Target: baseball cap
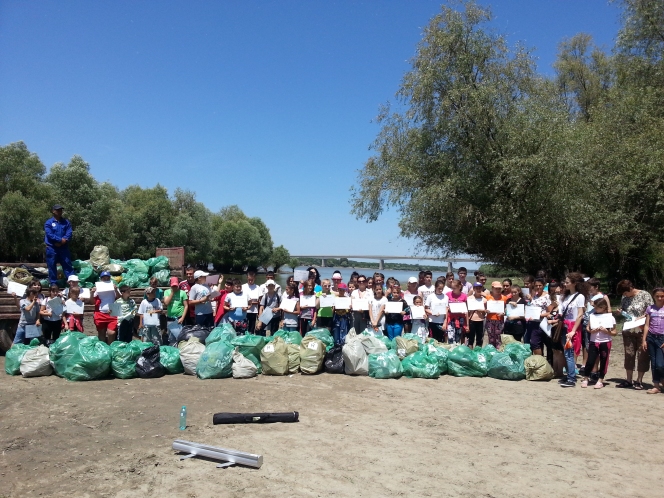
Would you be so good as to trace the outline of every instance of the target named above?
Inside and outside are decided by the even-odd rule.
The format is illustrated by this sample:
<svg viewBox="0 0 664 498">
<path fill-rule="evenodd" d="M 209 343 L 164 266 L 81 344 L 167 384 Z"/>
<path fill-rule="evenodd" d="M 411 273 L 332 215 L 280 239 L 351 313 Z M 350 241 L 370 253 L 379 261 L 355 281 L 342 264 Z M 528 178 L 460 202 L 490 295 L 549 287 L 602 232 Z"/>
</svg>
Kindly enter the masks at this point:
<svg viewBox="0 0 664 498">
<path fill-rule="evenodd" d="M 591 297 L 591 301 L 595 301 L 603 298 L 605 296 L 601 294 L 597 294 Z"/>
<path fill-rule="evenodd" d="M 171 277 L 169 283 L 170 286 L 175 286 L 179 285 L 179 281 L 178 277 Z"/>
<path fill-rule="evenodd" d="M 109 277 L 111 276 L 110 272 L 106 271 L 102 271 L 101 275 L 100 273 L 100 278 L 105 277 Z"/>
<path fill-rule="evenodd" d="M 415 277 L 409 277 L 408 279 L 408 283 L 418 283 L 418 279 Z"/>
<path fill-rule="evenodd" d="M 79 281 L 79 277 L 76 275 L 70 275 L 67 280 L 67 282 L 71 282 L 73 281 L 77 282 Z"/>
<path fill-rule="evenodd" d="M 208 274 L 210 273 L 199 270 L 196 270 L 193 277 L 197 279 L 201 277 L 206 277 L 210 275 Z"/>
<path fill-rule="evenodd" d="M 276 284 L 274 280 L 270 279 L 266 281 L 265 284 L 266 287 L 270 285 L 276 286 Z"/>
<path fill-rule="evenodd" d="M 332 279 L 335 280 L 342 280 L 342 276 L 340 272 L 336 271 L 335 271 L 332 276 Z"/>
<path fill-rule="evenodd" d="M 491 283 L 491 287 L 493 288 L 495 287 L 503 289 L 502 288 L 502 284 L 498 281 L 494 281 Z"/>
<path fill-rule="evenodd" d="M 479 287 L 479 288 L 483 287 L 482 283 L 478 282 L 475 282 L 473 285 L 473 287 Z"/>
<path fill-rule="evenodd" d="M 55 204 L 54 206 L 53 204 L 52 210 L 62 210 L 63 208 L 64 207 L 59 204 Z"/>
<path fill-rule="evenodd" d="M 338 289 L 342 289 L 347 290 L 347 285 L 345 283 L 341 282 L 338 286 Z"/>
</svg>

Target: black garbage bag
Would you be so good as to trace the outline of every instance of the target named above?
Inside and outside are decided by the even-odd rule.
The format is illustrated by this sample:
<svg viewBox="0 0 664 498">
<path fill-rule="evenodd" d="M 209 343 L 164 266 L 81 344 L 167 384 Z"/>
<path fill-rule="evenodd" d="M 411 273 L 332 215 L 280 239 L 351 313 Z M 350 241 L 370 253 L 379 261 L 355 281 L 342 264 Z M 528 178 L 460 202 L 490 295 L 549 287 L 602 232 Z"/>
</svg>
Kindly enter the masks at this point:
<svg viewBox="0 0 664 498">
<path fill-rule="evenodd" d="M 177 343 L 188 340 L 192 337 L 196 337 L 201 343 L 205 344 L 208 336 L 214 328 L 197 325 L 192 326 L 183 326 L 177 338 L 176 344 Z"/>
<path fill-rule="evenodd" d="M 156 378 L 163 377 L 166 373 L 166 369 L 160 362 L 160 351 L 159 346 L 155 345 L 143 350 L 137 361 L 135 369 L 136 373 L 139 378 Z"/>
<path fill-rule="evenodd" d="M 324 361 L 324 368 L 327 373 L 341 374 L 345 374 L 345 366 L 342 351 L 342 345 L 339 344 L 334 346 L 326 353 Z"/>
</svg>

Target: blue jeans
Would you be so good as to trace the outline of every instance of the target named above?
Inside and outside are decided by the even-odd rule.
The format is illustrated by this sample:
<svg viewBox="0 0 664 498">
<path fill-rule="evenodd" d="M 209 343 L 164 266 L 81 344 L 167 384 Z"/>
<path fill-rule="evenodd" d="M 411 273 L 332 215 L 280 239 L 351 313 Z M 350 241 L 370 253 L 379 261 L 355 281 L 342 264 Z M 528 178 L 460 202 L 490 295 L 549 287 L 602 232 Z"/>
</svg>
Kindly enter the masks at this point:
<svg viewBox="0 0 664 498">
<path fill-rule="evenodd" d="M 648 333 L 646 340 L 651 363 L 653 383 L 659 383 L 664 375 L 664 352 L 661 348 L 664 343 L 664 334 L 656 334 Z"/>
<path fill-rule="evenodd" d="M 71 261 L 71 259 L 68 244 L 58 248 L 53 248 L 49 246 L 46 247 L 46 261 L 48 269 L 50 283 L 54 285 L 57 281 L 57 263 L 60 263 L 66 278 L 75 273 L 74 272 Z"/>
<path fill-rule="evenodd" d="M 563 348 L 565 360 L 566 360 L 567 381 L 575 383 L 576 381 L 576 372 L 575 355 L 574 348 L 565 349 L 564 347 L 567 341 L 567 335 L 566 337 L 567 329 L 563 328 L 561 340 Z"/>
<path fill-rule="evenodd" d="M 403 323 L 395 323 L 393 324 L 386 324 L 386 330 L 388 339 L 392 340 L 393 339 L 398 336 L 401 336 L 403 329 L 404 328 Z"/>
<path fill-rule="evenodd" d="M 534 331 L 540 329 L 540 321 L 531 321 L 526 322 L 525 333 L 523 339 L 523 344 L 530 344 L 532 335 Z"/>
<path fill-rule="evenodd" d="M 25 336 L 26 330 L 25 328 L 26 324 L 19 324 L 17 328 L 15 338 L 14 336 L 13 344 L 23 344 L 25 341 Z"/>
<path fill-rule="evenodd" d="M 197 325 L 205 327 L 213 327 L 214 325 L 214 318 L 212 313 L 208 313 L 210 314 L 197 314 L 195 320 Z"/>
<path fill-rule="evenodd" d="M 349 319 L 348 314 L 340 315 L 334 312 L 333 321 L 333 336 L 335 344 L 339 344 L 343 345 L 345 343 L 345 339 L 349 329 Z"/>
</svg>

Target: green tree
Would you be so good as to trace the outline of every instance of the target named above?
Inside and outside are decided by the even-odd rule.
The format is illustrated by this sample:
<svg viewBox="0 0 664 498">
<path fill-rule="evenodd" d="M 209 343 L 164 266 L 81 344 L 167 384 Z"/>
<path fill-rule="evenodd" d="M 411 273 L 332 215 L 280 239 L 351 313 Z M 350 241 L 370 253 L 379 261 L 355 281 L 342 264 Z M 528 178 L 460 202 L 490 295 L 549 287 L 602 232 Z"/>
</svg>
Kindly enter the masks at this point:
<svg viewBox="0 0 664 498">
<path fill-rule="evenodd" d="M 296 258 L 291 258 L 288 263 L 288 266 L 293 270 L 295 270 L 296 267 L 300 265 L 300 261 Z"/>
<path fill-rule="evenodd" d="M 271 256 L 270 261 L 273 266 L 275 272 L 278 272 L 280 268 L 288 263 L 290 259 L 290 255 L 288 250 L 282 245 L 281 245 L 274 248 Z"/>
</svg>

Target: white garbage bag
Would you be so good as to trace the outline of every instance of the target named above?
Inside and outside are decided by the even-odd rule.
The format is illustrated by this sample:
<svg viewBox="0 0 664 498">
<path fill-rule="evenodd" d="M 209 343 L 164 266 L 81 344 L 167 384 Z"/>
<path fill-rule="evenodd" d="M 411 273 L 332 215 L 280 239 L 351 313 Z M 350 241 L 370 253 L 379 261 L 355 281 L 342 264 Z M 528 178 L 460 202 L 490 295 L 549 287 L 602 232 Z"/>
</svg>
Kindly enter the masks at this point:
<svg viewBox="0 0 664 498">
<path fill-rule="evenodd" d="M 49 360 L 49 349 L 45 346 L 41 345 L 29 350 L 24 354 L 20 364 L 20 371 L 23 377 L 34 377 L 51 375 L 53 370 Z"/>
<path fill-rule="evenodd" d="M 236 347 L 233 356 L 233 362 L 232 366 L 233 378 L 237 379 L 250 378 L 257 376 L 257 368 L 255 364 L 250 360 L 240 353 L 238 347 Z"/>
<path fill-rule="evenodd" d="M 193 337 L 186 341 L 182 342 L 177 346 L 180 351 L 180 358 L 186 374 L 192 375 L 196 375 L 197 366 L 201 355 L 205 350 L 205 345 L 200 342 L 197 338 Z"/>
<path fill-rule="evenodd" d="M 342 352 L 345 368 L 345 373 L 348 375 L 368 375 L 368 357 L 361 340 L 357 337 L 349 342 L 348 342 L 342 347 Z"/>
</svg>

